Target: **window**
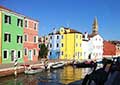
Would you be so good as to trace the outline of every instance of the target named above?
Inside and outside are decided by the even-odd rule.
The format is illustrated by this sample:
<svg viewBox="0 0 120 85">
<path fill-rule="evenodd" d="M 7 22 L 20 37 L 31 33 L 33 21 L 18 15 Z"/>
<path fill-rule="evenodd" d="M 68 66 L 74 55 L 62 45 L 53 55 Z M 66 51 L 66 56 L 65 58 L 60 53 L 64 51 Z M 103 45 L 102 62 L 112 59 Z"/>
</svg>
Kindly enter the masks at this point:
<svg viewBox="0 0 120 85">
<path fill-rule="evenodd" d="M 21 19 L 17 19 L 17 26 L 19 26 L 23 27 L 23 20 Z"/>
<path fill-rule="evenodd" d="M 80 38 L 81 40 L 81 36 L 80 34 Z"/>
<path fill-rule="evenodd" d="M 21 52 L 19 50 L 18 52 L 18 58 L 22 57 L 21 56 Z"/>
<path fill-rule="evenodd" d="M 24 35 L 24 41 L 28 41 L 28 36 L 26 35 Z"/>
<path fill-rule="evenodd" d="M 81 48 L 81 43 L 80 46 Z"/>
<path fill-rule="evenodd" d="M 4 51 L 4 57 L 6 60 L 8 53 L 7 51 Z"/>
<path fill-rule="evenodd" d="M 57 47 L 59 47 L 59 43 L 57 43 Z"/>
<path fill-rule="evenodd" d="M 50 52 L 50 57 L 52 54 L 52 52 Z"/>
<path fill-rule="evenodd" d="M 57 36 L 57 39 L 59 39 L 59 36 Z"/>
<path fill-rule="evenodd" d="M 63 55 L 63 51 L 62 50 L 61 55 Z"/>
<path fill-rule="evenodd" d="M 50 36 L 50 39 L 52 39 L 52 36 Z"/>
<path fill-rule="evenodd" d="M 34 24 L 34 28 L 36 31 L 37 27 L 37 24 L 35 22 Z"/>
<path fill-rule="evenodd" d="M 78 43 L 76 43 L 76 48 L 78 45 Z"/>
<path fill-rule="evenodd" d="M 76 35 L 76 38 L 78 38 L 78 35 Z"/>
<path fill-rule="evenodd" d="M 34 48 L 33 53 L 35 56 L 36 54 L 36 50 Z"/>
<path fill-rule="evenodd" d="M 34 41 L 36 44 L 37 40 L 36 36 L 34 36 L 34 37 Z"/>
<path fill-rule="evenodd" d="M 25 47 L 24 51 L 24 55 L 27 55 L 27 49 Z"/>
<path fill-rule="evenodd" d="M 5 21 L 3 22 L 10 24 L 11 24 L 11 16 L 5 15 L 4 19 Z"/>
<path fill-rule="evenodd" d="M 28 23 L 26 19 L 25 22 L 25 27 L 28 27 Z"/>
<path fill-rule="evenodd" d="M 17 35 L 17 43 L 22 43 L 22 36 Z"/>
<path fill-rule="evenodd" d="M 61 47 L 63 47 L 63 43 L 62 42 Z"/>
<path fill-rule="evenodd" d="M 50 48 L 52 48 L 52 44 L 50 44 Z"/>
<path fill-rule="evenodd" d="M 4 36 L 4 41 L 6 42 L 10 42 L 11 40 L 11 34 L 7 33 L 5 33 Z"/>
<path fill-rule="evenodd" d="M 63 40 L 63 35 L 61 37 Z"/>
</svg>

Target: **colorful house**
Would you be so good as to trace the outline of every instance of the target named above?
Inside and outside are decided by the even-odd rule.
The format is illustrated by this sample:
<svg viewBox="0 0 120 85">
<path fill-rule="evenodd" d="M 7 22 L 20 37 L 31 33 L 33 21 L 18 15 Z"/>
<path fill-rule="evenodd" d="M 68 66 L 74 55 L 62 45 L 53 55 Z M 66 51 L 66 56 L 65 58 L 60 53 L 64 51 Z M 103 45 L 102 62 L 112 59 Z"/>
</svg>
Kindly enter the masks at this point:
<svg viewBox="0 0 120 85">
<path fill-rule="evenodd" d="M 18 58 L 18 62 L 23 62 L 23 51 L 22 53 L 23 49 L 23 28 L 24 16 L 14 12 L 1 6 L 0 7 L 0 31 L 1 31 L 0 38 L 1 38 L 0 41 L 1 42 L 0 45 L 1 48 L 0 49 L 1 53 L 0 51 L 0 63 L 10 63 L 14 62 L 15 58 Z"/>
<path fill-rule="evenodd" d="M 38 46 L 38 21 L 36 21 L 25 16 L 18 13 L 14 12 L 11 10 L 4 7 L 0 6 L 0 33 L 1 31 L 0 38 L 0 63 L 13 63 L 16 58 L 18 62 L 22 62 L 25 61 L 25 62 L 29 60 L 37 61 L 38 57 L 38 49 L 39 51 Z M 25 52 L 23 52 L 23 50 L 25 47 Z M 29 22 L 26 22 L 27 21 Z"/>
<path fill-rule="evenodd" d="M 60 55 L 60 47 L 61 43 L 60 45 L 61 36 L 58 30 L 57 32 L 55 28 L 52 33 L 49 34 L 49 51 L 48 58 L 51 59 L 59 59 Z"/>
<path fill-rule="evenodd" d="M 61 27 L 60 30 L 61 38 L 61 42 L 60 40 L 61 44 L 60 50 L 61 56 L 60 54 L 60 59 L 71 60 L 81 60 L 82 58 L 82 33 L 75 30 L 69 28 Z"/>
<path fill-rule="evenodd" d="M 105 40 L 104 43 L 103 53 L 103 57 L 108 58 L 116 57 L 120 56 L 120 41 L 109 41 Z"/>
<path fill-rule="evenodd" d="M 103 50 L 103 57 L 105 58 L 109 58 L 115 56 L 116 56 L 116 46 L 108 41 L 104 41 L 104 44 L 103 47 L 104 45 Z"/>
<path fill-rule="evenodd" d="M 34 61 L 34 62 L 38 60 L 38 54 L 39 50 L 38 45 L 38 21 L 31 19 L 27 17 L 25 17 L 24 22 L 24 61 L 26 62 L 30 61 Z"/>
<path fill-rule="evenodd" d="M 85 33 L 85 35 L 82 36 L 84 36 L 83 40 L 86 40 L 87 38 L 87 42 L 82 42 L 84 43 L 83 44 L 87 43 L 87 47 L 88 46 L 87 49 L 88 50 L 84 50 L 86 47 L 81 47 L 83 48 L 83 54 L 82 52 L 84 59 L 90 59 L 95 60 L 93 59 L 97 60 L 101 60 L 103 57 L 103 38 L 99 35 L 98 30 L 98 25 L 97 18 L 95 18 L 94 21 L 92 30 L 92 34 L 87 34 L 87 37 Z M 84 54 L 88 54 L 86 55 L 84 57 Z M 84 46 L 86 45 L 82 45 Z"/>
</svg>

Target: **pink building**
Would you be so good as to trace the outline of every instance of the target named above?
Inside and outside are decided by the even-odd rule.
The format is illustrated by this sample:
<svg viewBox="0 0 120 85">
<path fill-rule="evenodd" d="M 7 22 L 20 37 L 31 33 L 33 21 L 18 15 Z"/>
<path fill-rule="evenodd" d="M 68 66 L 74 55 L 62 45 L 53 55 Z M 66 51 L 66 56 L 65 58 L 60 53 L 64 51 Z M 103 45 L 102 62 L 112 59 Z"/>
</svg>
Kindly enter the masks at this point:
<svg viewBox="0 0 120 85">
<path fill-rule="evenodd" d="M 24 61 L 26 62 L 30 61 L 34 61 L 34 62 L 38 61 L 38 54 L 39 50 L 38 45 L 38 21 L 36 21 L 26 17 L 24 21 L 24 41 L 23 39 L 24 43 Z"/>
</svg>

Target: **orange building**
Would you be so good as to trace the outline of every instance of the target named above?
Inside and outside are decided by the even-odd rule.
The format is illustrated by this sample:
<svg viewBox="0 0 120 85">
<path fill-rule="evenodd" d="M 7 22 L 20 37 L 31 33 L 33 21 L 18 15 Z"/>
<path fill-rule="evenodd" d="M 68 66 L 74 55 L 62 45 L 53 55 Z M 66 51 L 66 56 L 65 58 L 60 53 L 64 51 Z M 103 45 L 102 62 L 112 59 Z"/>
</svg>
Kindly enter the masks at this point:
<svg viewBox="0 0 120 85">
<path fill-rule="evenodd" d="M 103 50 L 103 57 L 111 57 L 116 56 L 116 46 L 108 41 L 104 41 Z"/>
<path fill-rule="evenodd" d="M 38 21 L 33 20 L 29 18 L 25 17 L 24 24 L 24 62 L 32 61 L 36 62 L 38 59 L 38 54 L 39 50 L 38 45 Z"/>
</svg>

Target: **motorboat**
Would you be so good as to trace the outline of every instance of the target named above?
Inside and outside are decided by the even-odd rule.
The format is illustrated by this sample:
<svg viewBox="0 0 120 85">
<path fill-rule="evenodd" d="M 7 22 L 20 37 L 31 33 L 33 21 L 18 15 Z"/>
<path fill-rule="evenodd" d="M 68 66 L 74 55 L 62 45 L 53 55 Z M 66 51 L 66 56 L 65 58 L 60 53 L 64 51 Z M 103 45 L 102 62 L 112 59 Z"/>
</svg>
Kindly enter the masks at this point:
<svg viewBox="0 0 120 85">
<path fill-rule="evenodd" d="M 43 69 L 41 68 L 32 68 L 28 69 L 25 69 L 24 73 L 30 75 L 32 75 L 43 71 Z"/>
<path fill-rule="evenodd" d="M 65 63 L 64 65 L 64 62 L 56 62 L 52 64 L 50 68 L 53 69 L 61 68 L 64 67 Z"/>
<path fill-rule="evenodd" d="M 88 68 L 91 67 L 89 68 L 96 66 L 94 65 L 98 64 L 92 61 L 86 61 L 82 62 L 78 62 L 74 64 L 76 67 L 84 68 Z"/>
</svg>

